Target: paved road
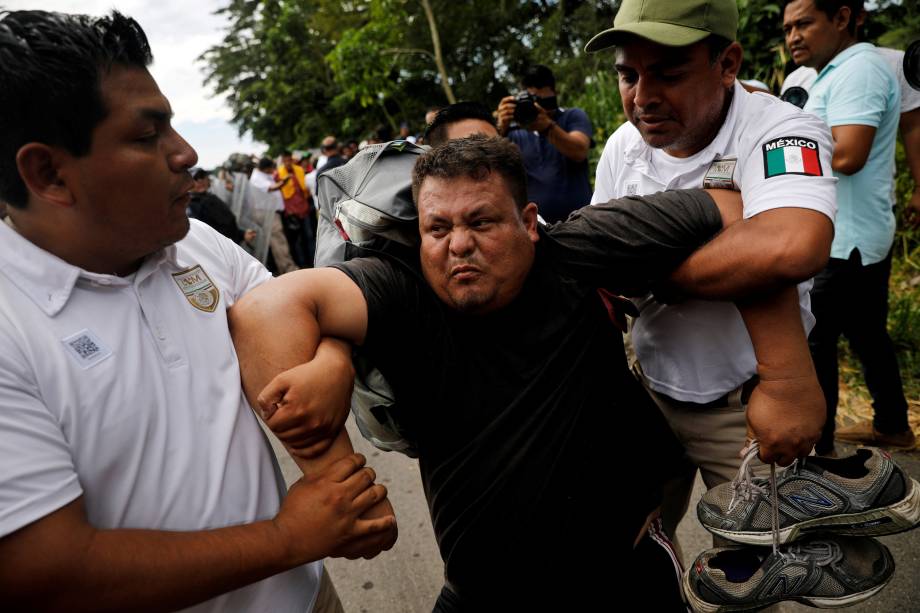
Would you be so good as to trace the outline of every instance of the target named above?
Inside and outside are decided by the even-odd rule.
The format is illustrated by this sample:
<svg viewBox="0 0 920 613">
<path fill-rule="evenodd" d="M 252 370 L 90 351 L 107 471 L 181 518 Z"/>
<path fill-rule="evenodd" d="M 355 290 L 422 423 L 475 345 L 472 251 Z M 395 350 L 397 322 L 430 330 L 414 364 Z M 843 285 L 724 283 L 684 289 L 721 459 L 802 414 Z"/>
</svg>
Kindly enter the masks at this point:
<svg viewBox="0 0 920 613">
<path fill-rule="evenodd" d="M 378 479 L 387 486 L 399 521 L 400 538 L 393 549 L 370 561 L 327 560 L 327 565 L 347 613 L 429 613 L 441 587 L 443 568 L 434 538 L 415 461 L 398 454 L 377 451 L 357 435 L 351 419 L 348 425 L 357 451 L 366 455 L 378 474 Z M 920 529 L 881 539 L 891 550 L 898 568 L 892 581 L 876 598 L 849 609 L 855 613 L 882 612 L 920 612 Z M 690 512 L 677 530 L 684 552 L 685 564 L 689 564 L 698 552 L 712 546 L 710 536 L 697 521 L 694 513 Z M 896 461 L 916 479 L 920 480 L 920 452 L 893 453 Z M 285 476 L 289 484 L 300 475 L 298 469 L 282 450 L 279 456 Z M 769 610 L 787 613 L 814 610 L 794 603 L 785 603 Z M 703 489 L 699 481 L 690 506 L 693 510 Z M 852 448 L 839 445 L 837 450 L 843 455 L 850 453 Z"/>
<path fill-rule="evenodd" d="M 378 481 L 386 485 L 399 522 L 399 538 L 393 549 L 369 560 L 328 559 L 326 564 L 347 613 L 430 613 L 443 583 L 443 565 L 435 541 L 416 461 L 399 454 L 379 451 L 364 440 L 357 432 L 351 417 L 347 425 L 356 450 L 366 456 L 378 475 Z M 290 484 L 300 476 L 300 471 L 274 439 L 285 480 Z"/>
</svg>

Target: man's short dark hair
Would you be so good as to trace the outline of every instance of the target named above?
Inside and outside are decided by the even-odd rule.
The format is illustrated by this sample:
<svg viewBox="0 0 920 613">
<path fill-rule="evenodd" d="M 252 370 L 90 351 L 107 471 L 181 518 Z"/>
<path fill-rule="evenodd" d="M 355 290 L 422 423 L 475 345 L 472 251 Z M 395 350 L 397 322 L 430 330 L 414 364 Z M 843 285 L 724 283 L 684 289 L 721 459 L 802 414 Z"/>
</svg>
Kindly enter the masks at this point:
<svg viewBox="0 0 920 613">
<path fill-rule="evenodd" d="M 460 121 L 471 119 L 484 121 L 495 127 L 495 120 L 490 109 L 478 102 L 462 101 L 442 108 L 437 114 L 432 122 L 426 129 L 424 135 L 425 143 L 435 147 L 447 141 L 447 132 L 450 125 Z"/>
<path fill-rule="evenodd" d="M 549 87 L 554 90 L 556 81 L 553 72 L 547 66 L 537 64 L 527 68 L 522 77 L 522 84 L 524 88 L 536 88 Z"/>
<path fill-rule="evenodd" d="M 289 150 L 286 149 L 281 151 L 281 157 L 292 157 L 292 152 Z"/>
<path fill-rule="evenodd" d="M 515 203 L 522 210 L 528 202 L 526 184 L 526 172 L 519 148 L 508 140 L 498 137 L 489 138 L 482 135 L 473 135 L 468 137 L 450 140 L 420 156 L 413 169 L 412 193 L 416 202 L 423 181 L 429 177 L 444 179 L 470 178 L 476 181 L 485 181 L 492 173 L 496 173 L 503 178 Z"/>
<path fill-rule="evenodd" d="M 75 156 L 85 155 L 90 149 L 93 129 L 107 116 L 100 85 L 102 78 L 114 65 L 144 68 L 153 60 L 146 36 L 137 21 L 114 11 L 104 18 L 33 10 L 29 11 L 9 11 L 0 13 L 0 153 L 0 198 L 19 208 L 25 207 L 28 200 L 27 189 L 18 172 L 15 159 L 19 149 L 27 143 L 36 142 L 62 147 Z"/>
<path fill-rule="evenodd" d="M 263 171 L 269 169 L 275 169 L 275 163 L 271 159 L 267 158 L 261 158 L 258 163 L 258 169 Z"/>
<path fill-rule="evenodd" d="M 814 5 L 817 10 L 824 12 L 829 19 L 833 19 L 840 9 L 845 6 L 850 8 L 851 15 L 847 27 L 849 33 L 853 36 L 857 36 L 857 22 L 859 17 L 864 11 L 864 4 L 863 0 L 814 0 Z M 787 5 L 795 0 L 784 0 L 782 4 L 783 12 Z"/>
<path fill-rule="evenodd" d="M 206 170 L 199 168 L 194 171 L 192 175 L 193 179 L 197 181 L 210 177 L 210 174 Z"/>
</svg>

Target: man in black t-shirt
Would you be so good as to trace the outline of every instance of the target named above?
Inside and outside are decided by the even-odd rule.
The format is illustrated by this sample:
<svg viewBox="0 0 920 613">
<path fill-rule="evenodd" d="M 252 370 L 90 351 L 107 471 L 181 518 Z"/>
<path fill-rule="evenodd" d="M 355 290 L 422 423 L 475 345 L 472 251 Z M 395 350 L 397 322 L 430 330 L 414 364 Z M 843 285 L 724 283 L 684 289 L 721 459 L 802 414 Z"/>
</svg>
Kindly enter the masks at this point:
<svg viewBox="0 0 920 613">
<path fill-rule="evenodd" d="M 235 217 L 229 208 L 219 197 L 208 191 L 210 187 L 210 177 L 206 170 L 198 169 L 192 174 L 195 184 L 190 193 L 190 200 L 188 212 L 190 218 L 197 219 L 205 223 L 236 243 L 250 242 L 256 237 L 256 231 L 249 229 L 245 230 L 240 228 Z"/>
<path fill-rule="evenodd" d="M 413 194 L 419 209 L 420 257 L 410 263 L 385 257 L 354 259 L 335 268 L 290 274 L 243 299 L 230 314 L 246 386 L 272 370 L 257 363 L 267 355 L 291 355 L 291 343 L 316 344 L 319 333 L 352 341 L 382 372 L 399 398 L 397 419 L 417 445 L 423 484 L 445 569 L 446 583 L 435 610 L 527 610 L 557 606 L 579 611 L 584 606 L 606 606 L 621 597 L 616 589 L 649 589 L 643 598 L 677 604 L 680 596 L 669 557 L 659 548 L 649 555 L 649 538 L 639 541 L 660 498 L 660 486 L 682 452 L 653 405 L 627 369 L 621 337 L 598 290 L 627 294 L 647 292 L 653 282 L 662 281 L 689 255 L 740 214 L 740 200 L 728 192 L 714 196 L 698 190 L 655 194 L 582 209 L 567 221 L 544 228 L 537 225 L 536 205 L 527 202 L 524 168 L 516 148 L 505 140 L 473 137 L 452 141 L 421 156 L 413 173 Z M 309 363 L 277 376 L 258 398 L 263 410 L 278 411 L 268 422 L 286 443 L 303 436 L 299 400 L 323 394 L 331 374 L 311 372 Z M 796 309 L 790 318 L 751 317 L 752 325 L 771 325 L 771 342 L 764 355 L 784 344 L 779 339 L 796 337 L 801 355 L 809 359 Z M 639 553 L 659 564 L 629 568 Z M 630 570 L 613 575 L 615 567 L 625 565 Z M 613 555 L 619 563 L 597 563 Z"/>
</svg>

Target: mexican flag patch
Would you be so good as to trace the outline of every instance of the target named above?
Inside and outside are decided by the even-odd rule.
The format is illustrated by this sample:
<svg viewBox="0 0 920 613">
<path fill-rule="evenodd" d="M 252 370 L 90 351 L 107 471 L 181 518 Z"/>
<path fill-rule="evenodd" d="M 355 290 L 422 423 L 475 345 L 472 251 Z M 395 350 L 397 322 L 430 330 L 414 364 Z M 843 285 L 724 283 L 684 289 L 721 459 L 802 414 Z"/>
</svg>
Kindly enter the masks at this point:
<svg viewBox="0 0 920 613">
<path fill-rule="evenodd" d="M 817 176 L 822 175 L 817 141 L 799 137 L 784 137 L 772 140 L 763 145 L 763 153 L 765 173 L 765 178 L 790 174 Z"/>
</svg>

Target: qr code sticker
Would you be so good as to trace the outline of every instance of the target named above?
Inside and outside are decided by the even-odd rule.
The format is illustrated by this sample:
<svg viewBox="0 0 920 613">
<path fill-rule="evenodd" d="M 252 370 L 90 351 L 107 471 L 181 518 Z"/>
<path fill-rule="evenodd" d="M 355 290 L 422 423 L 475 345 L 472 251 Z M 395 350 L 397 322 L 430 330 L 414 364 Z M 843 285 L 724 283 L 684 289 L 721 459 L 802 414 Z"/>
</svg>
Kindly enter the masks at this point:
<svg viewBox="0 0 920 613">
<path fill-rule="evenodd" d="M 83 335 L 69 342 L 70 345 L 79 356 L 84 359 L 90 359 L 101 351 L 89 336 Z"/>
<path fill-rule="evenodd" d="M 100 362 L 111 355 L 112 352 L 105 346 L 98 336 L 86 329 L 84 329 L 61 340 L 68 351 L 68 352 L 79 365 L 84 368 L 89 368 Z"/>
</svg>

